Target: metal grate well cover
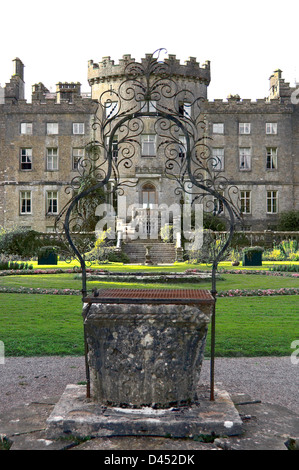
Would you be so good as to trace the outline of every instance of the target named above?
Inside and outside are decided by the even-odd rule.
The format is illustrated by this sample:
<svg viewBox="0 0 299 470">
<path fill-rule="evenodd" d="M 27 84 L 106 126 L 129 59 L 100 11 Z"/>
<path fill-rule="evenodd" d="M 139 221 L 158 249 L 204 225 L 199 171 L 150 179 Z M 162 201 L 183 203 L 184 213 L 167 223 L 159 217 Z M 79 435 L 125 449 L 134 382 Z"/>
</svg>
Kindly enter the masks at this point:
<svg viewBox="0 0 299 470">
<path fill-rule="evenodd" d="M 93 296 L 86 297 L 84 301 L 88 303 L 168 303 L 213 303 L 215 300 L 209 290 L 199 289 L 130 289 L 120 288 L 118 289 L 100 289 L 95 292 Z"/>
</svg>

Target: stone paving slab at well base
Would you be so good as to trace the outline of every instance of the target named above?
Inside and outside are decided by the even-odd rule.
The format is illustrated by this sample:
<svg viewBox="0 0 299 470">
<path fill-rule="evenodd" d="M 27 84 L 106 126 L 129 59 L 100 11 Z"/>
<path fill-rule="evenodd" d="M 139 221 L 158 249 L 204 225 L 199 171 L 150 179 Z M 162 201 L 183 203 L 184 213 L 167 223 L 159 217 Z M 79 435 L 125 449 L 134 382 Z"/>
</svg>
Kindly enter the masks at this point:
<svg viewBox="0 0 299 470">
<path fill-rule="evenodd" d="M 250 397 L 242 393 L 231 396 L 243 424 L 243 433 L 236 436 L 216 436 L 207 442 L 206 436 L 196 436 L 190 439 L 149 436 L 120 436 L 90 437 L 86 440 L 77 439 L 71 435 L 56 439 L 50 439 L 47 435 L 47 418 L 51 416 L 60 397 L 53 397 L 11 408 L 0 414 L 0 449 L 19 450 L 92 450 L 103 451 L 102 458 L 121 455 L 121 451 L 132 451 L 136 452 L 142 451 L 147 455 L 149 451 L 169 451 L 175 453 L 192 451 L 196 455 L 197 451 L 206 450 L 288 450 L 289 443 L 291 449 L 299 450 L 299 415 L 284 406 L 260 402 L 256 400 L 252 401 Z"/>
<path fill-rule="evenodd" d="M 96 437 L 113 436 L 154 436 L 182 438 L 193 438 L 200 435 L 216 435 L 229 436 L 242 434 L 242 421 L 228 393 L 223 390 L 215 390 L 215 400 L 210 402 L 208 389 L 201 387 L 198 391 L 198 403 L 191 406 L 181 406 L 164 409 L 155 409 L 151 407 L 131 408 L 110 407 L 101 405 L 86 398 L 86 387 L 81 385 L 68 385 L 48 420 L 47 436 L 51 439 L 71 435 L 78 437 L 92 436 Z"/>
</svg>

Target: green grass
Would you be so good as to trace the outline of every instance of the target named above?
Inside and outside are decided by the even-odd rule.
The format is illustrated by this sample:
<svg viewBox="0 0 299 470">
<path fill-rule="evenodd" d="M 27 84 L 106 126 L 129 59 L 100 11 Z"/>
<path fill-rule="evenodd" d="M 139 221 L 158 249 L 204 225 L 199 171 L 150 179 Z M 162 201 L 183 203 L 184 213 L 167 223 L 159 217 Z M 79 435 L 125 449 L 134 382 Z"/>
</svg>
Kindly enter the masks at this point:
<svg viewBox="0 0 299 470">
<path fill-rule="evenodd" d="M 0 322 L 0 338 L 4 343 L 6 356 L 76 355 L 80 355 L 84 354 L 83 340 L 83 328 L 81 312 L 82 305 L 80 297 L 56 296 L 51 295 L 11 294 L 0 294 L 1 309 Z"/>
<path fill-rule="evenodd" d="M 82 316 L 81 318 L 81 297 L 44 295 L 16 294 L 0 294 L 1 309 L 0 322 L 0 338 L 4 343 L 6 356 L 77 355 L 84 355 Z M 298 296 L 280 296 L 282 297 L 240 298 L 221 298 L 217 300 L 216 329 L 216 356 L 228 357 L 237 356 L 246 356 L 250 357 L 271 355 L 282 356 L 291 354 L 290 345 L 292 341 L 299 338 L 299 325 Z M 210 338 L 208 338 L 207 347 L 207 356 L 210 351 Z"/>
<path fill-rule="evenodd" d="M 81 296 L 14 294 L 0 294 L 1 311 L 0 318 L 0 340 L 4 342 L 6 356 L 76 355 L 84 355 L 82 311 Z M 290 346 L 291 342 L 299 338 L 299 317 L 298 296 L 220 298 L 217 301 L 216 344 L 216 356 L 228 357 L 235 356 L 246 356 L 251 357 L 273 355 L 279 356 L 290 355 L 291 351 Z M 299 278 L 256 275 L 222 274 L 223 280 L 217 282 L 217 290 L 242 289 L 278 289 L 282 287 L 299 287 Z M 34 287 L 65 289 L 81 289 L 81 281 L 72 273 L 49 275 L 14 275 L 0 278 L 0 286 L 13 287 Z M 175 284 L 154 284 L 107 282 L 88 282 L 88 288 L 99 287 L 156 288 L 210 288 L 210 282 Z M 162 271 L 166 272 L 183 271 L 193 266 L 185 264 L 170 266 L 146 267 L 147 271 Z M 143 269 L 143 267 L 130 265 L 125 267 L 121 264 L 102 265 L 102 267 L 111 271 L 122 271 L 134 273 Z M 210 352 L 210 336 L 207 343 L 207 356 Z M 221 266 L 231 269 L 230 263 Z"/>
<path fill-rule="evenodd" d="M 282 277 L 259 275 L 220 274 L 222 279 L 217 282 L 217 290 L 242 289 L 277 289 L 285 287 L 294 288 L 299 287 L 299 278 Z M 60 289 L 81 289 L 81 279 L 75 279 L 75 274 L 57 274 L 53 275 L 49 274 L 41 275 L 16 275 L 0 277 L 0 286 L 7 287 L 19 287 L 36 288 L 38 287 Z M 133 282 L 132 283 L 124 282 L 110 282 L 88 281 L 87 286 L 90 291 L 94 287 L 100 288 L 107 287 L 154 288 L 197 288 L 210 289 L 211 285 L 210 281 L 203 281 L 199 283 L 163 283 L 157 284 Z"/>
<path fill-rule="evenodd" d="M 182 263 L 175 263 L 170 265 L 148 266 L 118 263 L 94 264 L 90 267 L 93 269 L 104 269 L 113 272 L 121 271 L 124 272 L 133 273 L 137 271 L 160 272 L 182 272 L 188 269 L 192 269 L 197 268 L 203 270 L 210 270 L 212 266 L 204 264 L 192 264 L 186 262 Z M 254 270 L 258 269 L 263 270 L 268 270 L 273 266 L 292 264 L 299 265 L 299 261 L 290 262 L 286 261 L 263 261 L 263 265 L 260 267 L 242 267 L 242 265 L 236 267 L 232 266 L 230 261 L 225 261 L 220 263 L 219 264 L 219 268 L 230 269 L 241 269 Z M 33 269 L 53 269 L 57 268 L 64 269 L 70 269 L 74 267 L 81 267 L 78 261 L 73 260 L 70 264 L 62 261 L 58 262 L 57 266 L 49 265 L 38 265 L 37 261 L 29 261 L 33 265 Z"/>
<path fill-rule="evenodd" d="M 216 356 L 231 357 L 245 356 L 249 357 L 266 356 L 286 356 L 290 355 L 292 351 L 290 347 L 292 341 L 299 339 L 299 315 L 298 296 L 284 296 L 278 297 L 222 298 L 217 300 L 216 319 Z M 207 348 L 207 354 L 210 350 L 210 339 L 208 339 Z"/>
</svg>

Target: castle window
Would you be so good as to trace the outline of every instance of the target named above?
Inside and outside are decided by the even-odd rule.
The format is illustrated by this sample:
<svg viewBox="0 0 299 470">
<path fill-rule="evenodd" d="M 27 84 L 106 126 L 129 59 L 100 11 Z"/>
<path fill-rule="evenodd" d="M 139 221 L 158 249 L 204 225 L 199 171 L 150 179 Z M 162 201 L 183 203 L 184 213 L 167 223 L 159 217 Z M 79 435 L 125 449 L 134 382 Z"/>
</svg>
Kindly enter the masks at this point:
<svg viewBox="0 0 299 470">
<path fill-rule="evenodd" d="M 111 146 L 112 158 L 113 158 L 115 162 L 117 162 L 118 154 L 118 136 L 116 135 L 115 134 L 112 140 Z M 109 142 L 110 138 L 108 137 L 107 136 L 106 143 L 106 147 L 108 153 L 109 146 Z"/>
<path fill-rule="evenodd" d="M 269 170 L 273 170 L 277 169 L 277 148 L 267 148 L 267 152 L 266 169 Z"/>
<path fill-rule="evenodd" d="M 73 123 L 73 134 L 76 135 L 83 135 L 85 132 L 85 127 L 84 123 Z"/>
<path fill-rule="evenodd" d="M 47 194 L 47 202 L 46 213 L 49 214 L 57 214 L 58 212 L 58 192 L 56 191 L 48 191 Z"/>
<path fill-rule="evenodd" d="M 58 149 L 56 148 L 47 148 L 47 152 L 46 169 L 49 171 L 53 171 L 58 170 Z"/>
<path fill-rule="evenodd" d="M 110 119 L 115 116 L 118 112 L 118 102 L 116 101 L 107 100 L 105 103 L 105 107 L 106 117 L 108 119 Z"/>
<path fill-rule="evenodd" d="M 241 191 L 240 194 L 241 209 L 241 213 L 246 214 L 250 214 L 251 212 L 251 191 Z"/>
<path fill-rule="evenodd" d="M 32 206 L 31 201 L 31 191 L 21 191 L 20 194 L 20 213 L 23 214 L 31 214 L 31 210 Z"/>
<path fill-rule="evenodd" d="M 213 170 L 218 171 L 224 170 L 224 148 L 213 148 L 212 151 L 212 166 Z"/>
<path fill-rule="evenodd" d="M 186 138 L 187 137 L 183 136 L 181 137 L 180 137 L 179 156 L 180 158 L 184 158 L 186 156 L 187 148 Z"/>
<path fill-rule="evenodd" d="M 249 123 L 239 123 L 239 134 L 250 134 L 251 130 L 251 124 Z"/>
<path fill-rule="evenodd" d="M 152 157 L 156 155 L 156 139 L 155 135 L 149 134 L 144 134 L 141 136 L 141 140 L 142 156 L 145 157 Z"/>
<path fill-rule="evenodd" d="M 213 134 L 224 134 L 224 123 L 213 123 L 212 130 Z"/>
<path fill-rule="evenodd" d="M 72 151 L 72 168 L 73 170 L 77 170 L 79 166 L 80 162 L 80 160 L 84 158 L 84 148 L 73 148 Z"/>
<path fill-rule="evenodd" d="M 141 101 L 140 104 L 141 106 L 140 111 L 144 113 L 151 112 L 149 113 L 153 113 L 157 112 L 156 105 L 157 107 L 157 102 L 155 101 Z"/>
<path fill-rule="evenodd" d="M 190 118 L 191 116 L 191 103 L 183 101 L 178 103 L 180 104 L 179 105 L 178 112 L 181 117 L 185 117 Z"/>
<path fill-rule="evenodd" d="M 266 123 L 266 134 L 277 134 L 277 123 Z"/>
<path fill-rule="evenodd" d="M 20 158 L 20 169 L 23 170 L 32 170 L 32 148 L 23 148 L 21 149 Z"/>
<path fill-rule="evenodd" d="M 214 198 L 214 207 L 213 216 L 217 216 L 223 213 L 224 211 L 224 205 L 222 200 L 217 198 Z M 219 193 L 221 196 L 225 196 L 224 195 L 223 191 L 219 191 Z"/>
<path fill-rule="evenodd" d="M 58 133 L 58 123 L 47 123 L 47 135 L 57 135 Z"/>
<path fill-rule="evenodd" d="M 115 161 L 116 163 L 118 156 L 118 137 L 116 136 L 114 136 L 112 143 L 112 157 Z"/>
<path fill-rule="evenodd" d="M 249 148 L 240 148 L 239 151 L 239 169 L 243 171 L 247 171 L 251 170 L 251 149 Z"/>
<path fill-rule="evenodd" d="M 33 131 L 33 124 L 31 123 L 23 122 L 25 123 L 21 123 L 21 134 L 24 135 L 32 135 Z"/>
<path fill-rule="evenodd" d="M 278 200 L 278 196 L 277 191 L 267 191 L 267 213 L 276 214 L 277 212 Z"/>
</svg>

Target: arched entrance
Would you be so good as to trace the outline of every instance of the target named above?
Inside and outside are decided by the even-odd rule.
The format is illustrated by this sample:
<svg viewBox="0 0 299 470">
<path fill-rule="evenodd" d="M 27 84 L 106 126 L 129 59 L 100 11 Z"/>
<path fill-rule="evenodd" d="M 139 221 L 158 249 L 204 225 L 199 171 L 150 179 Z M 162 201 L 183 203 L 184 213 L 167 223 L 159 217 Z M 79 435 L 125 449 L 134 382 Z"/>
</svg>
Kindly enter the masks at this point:
<svg viewBox="0 0 299 470">
<path fill-rule="evenodd" d="M 144 238 L 152 237 L 157 238 L 158 236 L 158 221 L 157 202 L 158 204 L 157 191 L 156 186 L 152 183 L 148 181 L 143 184 L 140 188 L 140 209 L 136 212 L 138 212 L 139 225 L 140 224 L 142 228 L 141 232 L 142 232 Z"/>
<path fill-rule="evenodd" d="M 149 182 L 147 182 L 142 186 L 141 191 L 141 203 L 143 208 L 153 208 L 153 204 L 157 204 L 157 193 L 155 185 Z"/>
</svg>

